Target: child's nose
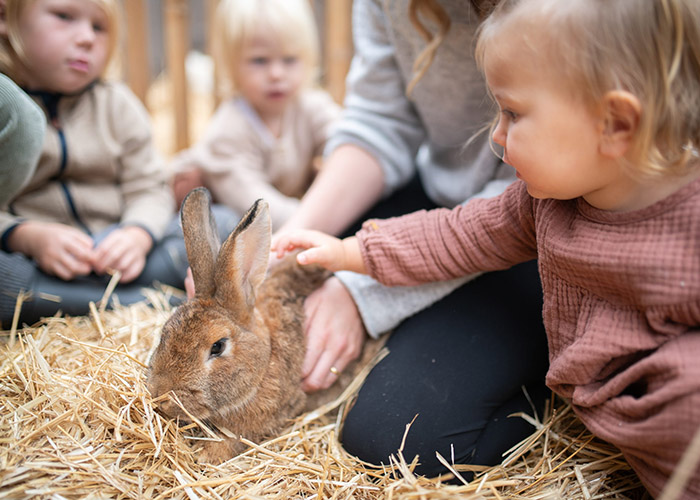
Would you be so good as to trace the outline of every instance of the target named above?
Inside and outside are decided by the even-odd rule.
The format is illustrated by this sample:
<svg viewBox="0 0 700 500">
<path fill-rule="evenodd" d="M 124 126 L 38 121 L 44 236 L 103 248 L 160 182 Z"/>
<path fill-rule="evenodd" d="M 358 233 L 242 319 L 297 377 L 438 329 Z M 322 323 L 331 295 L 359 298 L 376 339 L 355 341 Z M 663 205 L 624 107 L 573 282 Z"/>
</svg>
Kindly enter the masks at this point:
<svg viewBox="0 0 700 500">
<path fill-rule="evenodd" d="M 492 132 L 492 138 L 493 142 L 505 148 L 506 143 L 507 133 L 506 126 L 503 119 L 499 119 L 499 120 Z"/>
<path fill-rule="evenodd" d="M 82 45 L 90 45 L 95 42 L 96 34 L 95 29 L 91 21 L 87 20 L 78 23 L 77 37 L 77 42 Z"/>
<path fill-rule="evenodd" d="M 270 75 L 274 78 L 280 78 L 284 73 L 284 63 L 281 61 L 273 61 L 271 65 L 270 66 Z"/>
</svg>

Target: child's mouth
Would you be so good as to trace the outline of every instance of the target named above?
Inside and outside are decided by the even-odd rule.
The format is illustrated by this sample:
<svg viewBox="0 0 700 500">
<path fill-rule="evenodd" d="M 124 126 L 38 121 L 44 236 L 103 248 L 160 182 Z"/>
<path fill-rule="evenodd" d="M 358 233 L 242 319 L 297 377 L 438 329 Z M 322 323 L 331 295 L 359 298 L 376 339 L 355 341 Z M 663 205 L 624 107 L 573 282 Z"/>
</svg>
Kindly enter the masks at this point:
<svg viewBox="0 0 700 500">
<path fill-rule="evenodd" d="M 79 72 L 86 73 L 89 71 L 89 64 L 87 61 L 81 60 L 73 60 L 69 61 L 69 63 L 70 68 Z"/>
</svg>

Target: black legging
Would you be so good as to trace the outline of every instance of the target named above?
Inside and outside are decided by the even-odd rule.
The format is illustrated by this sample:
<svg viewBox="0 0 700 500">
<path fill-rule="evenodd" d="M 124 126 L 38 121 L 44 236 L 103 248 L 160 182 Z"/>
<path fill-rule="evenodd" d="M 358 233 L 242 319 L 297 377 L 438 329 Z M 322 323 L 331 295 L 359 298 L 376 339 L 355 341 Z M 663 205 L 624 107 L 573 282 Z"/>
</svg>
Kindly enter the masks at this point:
<svg viewBox="0 0 700 500">
<path fill-rule="evenodd" d="M 389 464 L 389 456 L 397 453 L 407 425 L 417 416 L 408 433 L 403 454 L 408 462 L 418 455 L 420 464 L 416 472 L 428 476 L 448 472 L 435 456 L 438 451 L 448 462 L 492 465 L 502 461 L 502 453 L 535 430 L 524 419 L 507 416 L 521 411 L 532 415 L 533 409 L 522 390 L 524 386 L 540 415 L 549 392 L 543 383 L 548 361 L 546 339 L 541 317 L 542 294 L 536 263 L 532 261 L 501 272 L 487 273 L 464 285 L 430 307 L 407 319 L 394 330 L 387 343 L 390 354 L 372 370 L 347 417 L 341 439 L 347 451 L 370 463 Z M 398 196 L 410 205 L 423 201 L 423 206 L 428 205 L 414 182 Z"/>
</svg>

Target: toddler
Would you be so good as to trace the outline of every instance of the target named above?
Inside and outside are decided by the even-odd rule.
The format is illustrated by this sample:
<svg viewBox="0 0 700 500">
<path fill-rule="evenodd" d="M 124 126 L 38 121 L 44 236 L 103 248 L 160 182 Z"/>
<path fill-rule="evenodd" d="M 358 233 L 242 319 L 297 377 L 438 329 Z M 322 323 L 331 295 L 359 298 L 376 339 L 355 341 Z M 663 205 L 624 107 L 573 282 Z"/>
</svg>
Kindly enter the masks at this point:
<svg viewBox="0 0 700 500">
<path fill-rule="evenodd" d="M 308 0 L 223 0 L 218 8 L 215 28 L 216 60 L 230 97 L 221 104 L 210 122 L 202 140 L 192 148 L 179 154 L 173 161 L 175 195 L 179 204 L 190 189 L 201 183 L 211 191 L 215 201 L 226 205 L 239 215 L 243 214 L 257 198 L 263 197 L 269 202 L 273 229 L 284 223 L 294 210 L 314 177 L 313 159 L 321 154 L 330 125 L 338 117 L 340 109 L 326 92 L 313 87 L 319 56 L 317 33 L 312 12 Z"/>
<path fill-rule="evenodd" d="M 503 269 L 537 257 L 544 293 L 544 317 L 549 343 L 548 386 L 571 403 L 578 416 L 594 434 L 618 446 L 653 496 L 659 495 L 700 424 L 700 236 L 700 158 L 700 30 L 700 3 L 695 0 L 505 0 L 480 28 L 476 51 L 490 90 L 500 110 L 491 135 L 520 179 L 496 199 L 477 199 L 457 208 L 421 212 L 393 219 L 367 221 L 356 236 L 341 240 L 314 231 L 300 231 L 276 237 L 272 249 L 279 255 L 296 247 L 309 248 L 298 255 L 300 264 L 318 263 L 332 270 L 346 269 L 371 275 L 387 285 L 407 285 L 453 278 L 474 272 Z M 696 470 L 685 486 L 684 499 L 700 498 L 700 471 Z"/>
<path fill-rule="evenodd" d="M 140 102 L 123 84 L 102 79 L 118 43 L 118 0 L 0 0 L 0 70 L 26 90 L 44 110 L 48 123 L 41 154 L 35 171 L 24 188 L 0 208 L 0 242 L 3 250 L 0 266 L 4 292 L 0 297 L 0 319 L 5 326 L 11 318 L 17 294 L 22 290 L 32 293 L 33 300 L 23 305 L 21 320 L 30 322 L 61 309 L 67 314 L 86 314 L 90 301 L 100 301 L 111 273 L 121 273 L 121 282 L 116 291 L 122 304 L 144 299 L 140 289 L 156 280 L 175 286 L 182 286 L 187 266 L 182 238 L 177 234 L 172 241 L 163 238 L 167 227 L 173 218 L 173 203 L 164 168 L 153 147 L 148 115 Z"/>
</svg>

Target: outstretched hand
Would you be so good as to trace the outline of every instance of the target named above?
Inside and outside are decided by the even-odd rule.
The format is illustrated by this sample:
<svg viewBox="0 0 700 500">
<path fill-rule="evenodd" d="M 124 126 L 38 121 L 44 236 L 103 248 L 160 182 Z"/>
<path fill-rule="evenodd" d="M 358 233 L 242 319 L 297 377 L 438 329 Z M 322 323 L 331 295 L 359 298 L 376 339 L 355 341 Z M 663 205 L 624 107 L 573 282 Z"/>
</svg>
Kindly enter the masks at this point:
<svg viewBox="0 0 700 500">
<path fill-rule="evenodd" d="M 356 237 L 340 239 L 322 232 L 311 230 L 295 230 L 276 235 L 272 239 L 271 250 L 279 259 L 286 253 L 299 249 L 303 249 L 296 258 L 300 265 L 317 264 L 331 271 L 348 270 L 362 273 L 366 272 Z"/>
</svg>

